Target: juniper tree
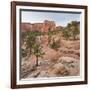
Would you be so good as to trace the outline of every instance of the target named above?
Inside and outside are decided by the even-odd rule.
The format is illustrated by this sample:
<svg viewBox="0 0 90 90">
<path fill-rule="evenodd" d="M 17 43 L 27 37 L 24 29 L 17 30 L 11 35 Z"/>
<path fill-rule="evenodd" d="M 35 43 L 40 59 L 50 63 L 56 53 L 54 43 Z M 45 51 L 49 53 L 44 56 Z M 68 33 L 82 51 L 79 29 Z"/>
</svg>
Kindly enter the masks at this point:
<svg viewBox="0 0 90 90">
<path fill-rule="evenodd" d="M 67 25 L 63 30 L 63 35 L 67 40 L 71 37 L 73 37 L 74 41 L 76 38 L 76 37 L 80 32 L 78 25 L 79 22 L 75 21 L 71 21 L 73 22 L 67 24 Z"/>
<path fill-rule="evenodd" d="M 72 28 L 72 34 L 74 41 L 76 38 L 76 34 L 77 36 L 80 32 L 79 28 L 78 27 L 78 22 L 76 21 L 72 21 L 71 25 L 72 24 L 71 30 Z"/>
<path fill-rule="evenodd" d="M 36 43 L 34 43 L 33 47 L 33 51 L 32 52 L 34 56 L 35 54 L 36 58 L 36 66 L 38 66 L 38 61 L 40 56 L 42 58 L 45 53 L 43 51 L 42 53 L 42 48 L 43 48 L 40 44 Z"/>
<path fill-rule="evenodd" d="M 35 40 L 36 38 L 34 37 L 36 37 L 34 33 L 33 32 L 29 32 L 27 36 L 26 45 L 26 49 L 29 49 L 29 55 L 32 54 L 33 44 L 34 46 Z"/>
<path fill-rule="evenodd" d="M 26 45 L 27 49 L 29 49 L 30 53 L 29 51 L 29 55 L 32 54 L 36 56 L 36 66 L 38 66 L 38 61 L 39 57 L 41 57 L 45 54 L 42 52 L 42 48 L 43 48 L 38 41 L 35 40 L 37 40 L 37 36 L 41 36 L 41 33 L 31 32 L 29 32 L 27 36 Z"/>
<path fill-rule="evenodd" d="M 57 41 L 55 41 L 54 38 L 52 44 L 50 44 L 50 47 L 55 50 L 59 50 L 58 49 L 60 46 L 60 39 Z"/>
</svg>

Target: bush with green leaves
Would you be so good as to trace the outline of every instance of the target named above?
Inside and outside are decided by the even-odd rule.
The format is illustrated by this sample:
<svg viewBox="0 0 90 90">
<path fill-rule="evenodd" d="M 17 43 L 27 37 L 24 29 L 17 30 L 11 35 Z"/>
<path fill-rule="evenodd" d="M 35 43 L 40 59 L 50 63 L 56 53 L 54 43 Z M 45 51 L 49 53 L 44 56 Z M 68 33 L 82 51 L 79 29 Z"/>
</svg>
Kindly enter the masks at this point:
<svg viewBox="0 0 90 90">
<path fill-rule="evenodd" d="M 46 53 L 42 52 L 42 48 L 43 48 L 40 44 L 36 43 L 34 43 L 32 53 L 34 53 L 32 54 L 36 56 L 36 66 L 38 66 L 38 59 L 39 57 L 43 58 L 43 55 Z"/>
<path fill-rule="evenodd" d="M 21 55 L 22 57 L 26 57 L 27 55 L 27 51 L 26 50 L 21 48 Z"/>
<path fill-rule="evenodd" d="M 55 49 L 53 50 L 58 50 L 58 49 L 60 46 L 60 40 L 56 41 L 55 42 L 54 38 L 52 44 L 50 44 L 50 48 Z"/>
<path fill-rule="evenodd" d="M 66 40 L 70 39 L 70 37 L 72 37 L 74 41 L 75 39 L 76 41 L 76 37 L 80 32 L 80 30 L 78 26 L 79 24 L 79 22 L 75 21 L 70 22 L 72 23 L 68 23 L 68 25 L 64 28 L 62 32 L 63 32 L 63 36 L 64 36 Z"/>
<path fill-rule="evenodd" d="M 71 36 L 69 31 L 66 27 L 63 31 L 63 35 L 67 41 L 68 39 L 69 41 L 70 36 Z"/>
<path fill-rule="evenodd" d="M 30 53 L 29 51 L 29 55 L 32 54 L 33 45 L 34 45 L 36 38 L 35 34 L 31 32 L 30 31 L 27 35 L 26 45 L 26 49 L 29 49 Z"/>
<path fill-rule="evenodd" d="M 38 66 L 38 60 L 40 56 L 41 58 L 44 54 L 44 52 L 42 52 L 42 48 L 43 48 L 38 41 L 37 43 L 36 40 L 37 36 L 40 36 L 42 34 L 39 32 L 35 33 L 37 32 L 29 32 L 25 35 L 27 36 L 26 39 L 26 51 L 27 51 L 26 53 L 24 49 L 22 49 L 22 55 L 24 56 L 28 55 L 28 57 L 30 57 L 30 55 L 35 55 L 36 57 L 36 66 Z M 24 35 L 24 37 L 25 37 L 25 36 Z M 28 53 L 29 53 L 30 54 L 28 54 Z"/>
<path fill-rule="evenodd" d="M 72 32 L 72 36 L 75 41 L 76 39 L 76 34 L 77 36 L 80 32 L 80 29 L 78 27 L 78 23 L 76 21 L 72 21 L 71 23 L 72 27 L 71 25 Z"/>
</svg>

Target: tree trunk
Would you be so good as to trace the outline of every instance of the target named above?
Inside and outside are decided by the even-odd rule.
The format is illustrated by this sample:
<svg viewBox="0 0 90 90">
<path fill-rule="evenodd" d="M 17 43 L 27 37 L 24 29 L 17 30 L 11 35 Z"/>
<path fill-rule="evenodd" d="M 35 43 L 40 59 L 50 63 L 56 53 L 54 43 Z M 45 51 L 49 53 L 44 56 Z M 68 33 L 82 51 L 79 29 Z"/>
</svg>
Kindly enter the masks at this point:
<svg viewBox="0 0 90 90">
<path fill-rule="evenodd" d="M 38 57 L 36 57 L 36 66 L 38 66 Z"/>
<path fill-rule="evenodd" d="M 27 55 L 27 59 L 29 59 L 31 54 L 31 49 L 30 47 L 29 52 Z"/>
<path fill-rule="evenodd" d="M 30 49 L 30 55 L 31 53 L 31 47 Z"/>
<path fill-rule="evenodd" d="M 74 35 L 74 40 L 76 40 L 76 37 Z"/>
</svg>

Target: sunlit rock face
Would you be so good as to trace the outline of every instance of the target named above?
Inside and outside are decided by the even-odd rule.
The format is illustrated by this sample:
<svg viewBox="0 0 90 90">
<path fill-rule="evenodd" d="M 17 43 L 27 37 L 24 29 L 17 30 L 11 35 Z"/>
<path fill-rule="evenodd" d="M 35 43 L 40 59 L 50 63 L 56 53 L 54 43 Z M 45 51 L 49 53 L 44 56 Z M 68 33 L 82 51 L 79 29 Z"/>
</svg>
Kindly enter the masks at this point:
<svg viewBox="0 0 90 90">
<path fill-rule="evenodd" d="M 50 21 L 46 20 L 42 23 L 32 23 L 34 24 L 28 23 L 21 23 L 21 30 L 22 32 L 33 31 L 45 32 L 52 31 L 56 29 L 56 25 L 54 21 Z"/>
<path fill-rule="evenodd" d="M 54 21 L 50 21 L 46 20 L 44 22 L 44 28 L 43 28 L 45 32 L 50 31 L 51 31 L 55 30 L 56 26 Z"/>
</svg>

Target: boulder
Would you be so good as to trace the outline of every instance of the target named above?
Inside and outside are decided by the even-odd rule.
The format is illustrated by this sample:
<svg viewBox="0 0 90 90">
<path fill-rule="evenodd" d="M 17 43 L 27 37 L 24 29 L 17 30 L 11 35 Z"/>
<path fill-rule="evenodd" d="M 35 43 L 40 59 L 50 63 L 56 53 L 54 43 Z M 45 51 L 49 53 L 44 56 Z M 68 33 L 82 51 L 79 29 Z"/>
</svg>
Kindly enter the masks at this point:
<svg viewBox="0 0 90 90">
<path fill-rule="evenodd" d="M 69 73 L 66 67 L 61 63 L 56 63 L 54 66 L 50 67 L 50 69 L 48 71 L 49 76 L 65 76 L 69 75 Z"/>
<path fill-rule="evenodd" d="M 80 69 L 80 61 L 77 59 L 70 57 L 63 57 L 59 58 L 59 59 L 58 63 L 62 63 L 67 69 L 69 73 L 69 76 L 74 76 L 79 75 Z"/>
</svg>

